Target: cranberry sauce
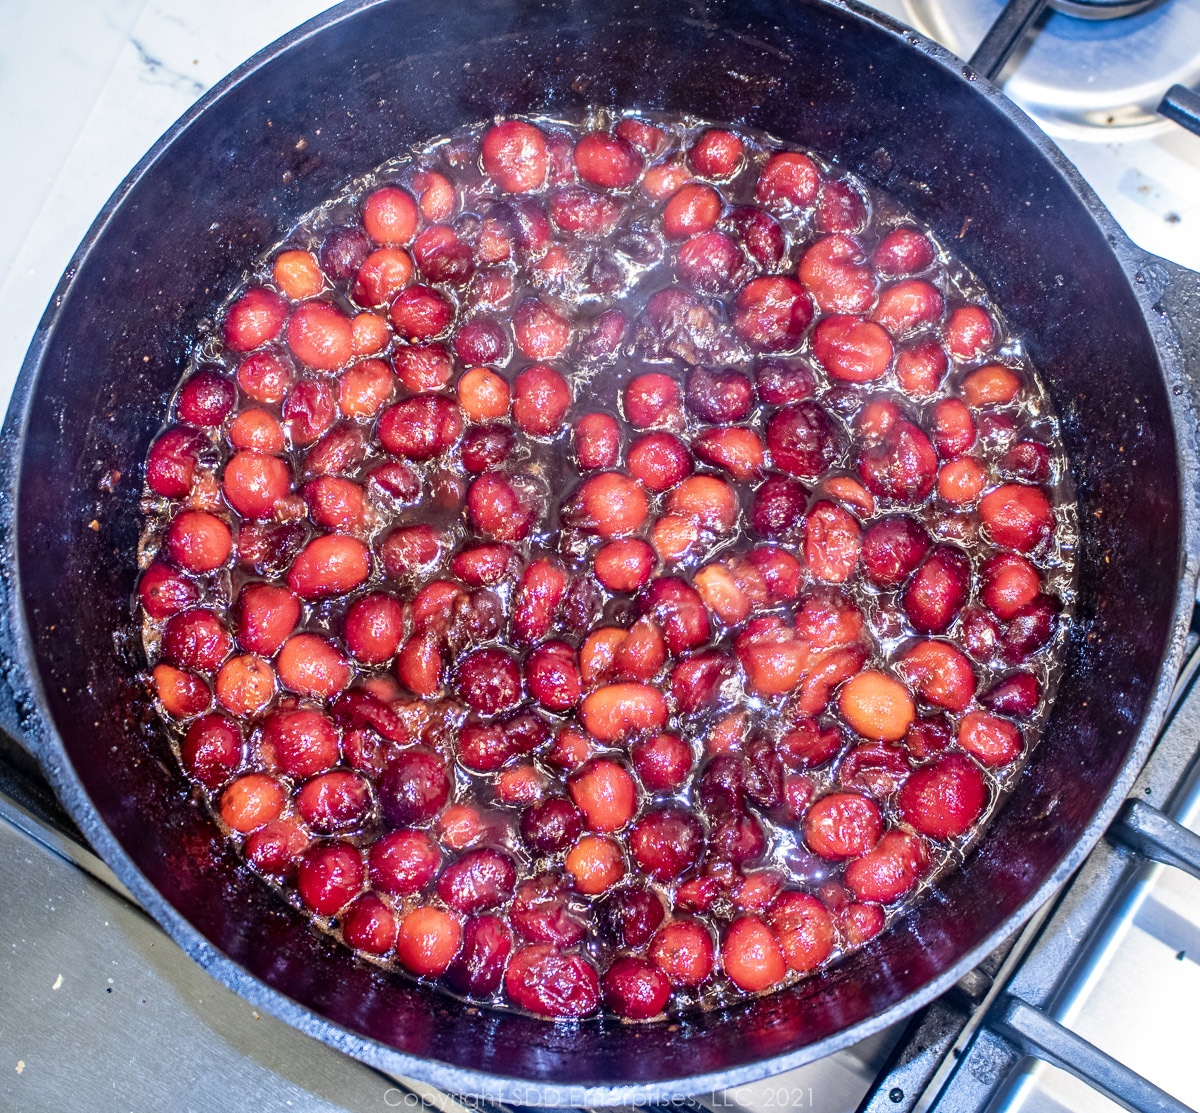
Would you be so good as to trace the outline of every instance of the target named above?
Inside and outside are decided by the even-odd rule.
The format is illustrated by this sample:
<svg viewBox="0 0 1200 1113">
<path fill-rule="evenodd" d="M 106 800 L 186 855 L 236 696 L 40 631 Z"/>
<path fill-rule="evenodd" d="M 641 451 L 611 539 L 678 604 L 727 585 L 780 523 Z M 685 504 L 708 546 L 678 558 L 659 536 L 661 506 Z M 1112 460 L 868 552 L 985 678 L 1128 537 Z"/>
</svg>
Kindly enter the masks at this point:
<svg viewBox="0 0 1200 1113">
<path fill-rule="evenodd" d="M 384 165 L 302 220 L 215 314 L 148 457 L 137 605 L 151 671 L 146 680 L 184 769 L 248 864 L 356 953 L 470 999 L 563 1020 L 604 1011 L 646 1021 L 778 988 L 860 946 L 899 916 L 973 845 L 1037 739 L 1052 697 L 1073 594 L 1074 509 L 1055 417 L 1033 367 L 984 289 L 909 213 L 832 165 L 763 135 L 675 117 L 596 113 L 585 121 L 505 120 L 435 140 Z"/>
</svg>

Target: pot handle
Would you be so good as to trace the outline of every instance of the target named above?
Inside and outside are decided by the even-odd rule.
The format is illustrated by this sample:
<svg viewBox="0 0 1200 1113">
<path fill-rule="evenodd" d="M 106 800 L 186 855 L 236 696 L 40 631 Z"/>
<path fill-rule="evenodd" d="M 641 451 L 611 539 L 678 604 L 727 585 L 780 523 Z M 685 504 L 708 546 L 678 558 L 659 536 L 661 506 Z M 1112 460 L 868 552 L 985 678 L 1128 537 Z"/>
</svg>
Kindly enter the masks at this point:
<svg viewBox="0 0 1200 1113">
<path fill-rule="evenodd" d="M 1158 113 L 1174 121 L 1193 133 L 1200 135 L 1200 94 L 1181 84 L 1175 84 L 1167 92 L 1157 108 Z"/>
<path fill-rule="evenodd" d="M 1049 0 L 1009 0 L 969 59 L 969 65 L 977 72 L 995 82 L 1012 53 L 1021 44 L 1029 30 L 1046 7 Z"/>
</svg>

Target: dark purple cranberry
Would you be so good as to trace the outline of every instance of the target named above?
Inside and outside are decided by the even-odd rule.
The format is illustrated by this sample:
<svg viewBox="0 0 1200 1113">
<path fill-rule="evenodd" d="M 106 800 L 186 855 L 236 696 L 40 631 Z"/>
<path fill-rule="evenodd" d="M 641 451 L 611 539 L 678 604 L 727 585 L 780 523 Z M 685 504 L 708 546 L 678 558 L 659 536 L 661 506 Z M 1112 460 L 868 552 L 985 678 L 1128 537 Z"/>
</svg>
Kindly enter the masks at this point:
<svg viewBox="0 0 1200 1113">
<path fill-rule="evenodd" d="M 709 836 L 709 847 L 714 858 L 729 862 L 736 866 L 759 860 L 767 850 L 767 840 L 761 824 L 753 815 L 743 811 L 724 812 L 716 819 Z"/>
<path fill-rule="evenodd" d="M 651 940 L 665 918 L 665 910 L 661 899 L 654 891 L 640 884 L 633 884 L 617 890 L 604 898 L 598 908 L 601 926 L 613 937 L 620 946 L 635 948 L 643 946 Z"/>
<path fill-rule="evenodd" d="M 461 457 L 463 466 L 468 472 L 479 473 L 497 468 L 508 458 L 514 445 L 515 435 L 511 426 L 498 423 L 489 423 L 470 428 L 465 434 L 461 443 Z"/>
<path fill-rule="evenodd" d="M 398 753 L 388 765 L 378 783 L 378 794 L 383 818 L 394 827 L 416 826 L 427 823 L 437 815 L 449 799 L 451 786 L 444 764 L 433 752 L 423 748 L 414 748 Z"/>
<path fill-rule="evenodd" d="M 776 467 L 794 476 L 813 478 L 821 474 L 836 460 L 843 448 L 842 437 L 835 422 L 822 407 L 813 401 L 804 401 L 781 408 L 770 418 L 766 430 L 766 444 Z"/>
<path fill-rule="evenodd" d="M 552 735 L 551 729 L 545 721 L 532 712 L 524 711 L 516 714 L 503 721 L 501 725 L 507 743 L 513 752 L 523 754 L 533 752 L 548 743 Z"/>
<path fill-rule="evenodd" d="M 685 581 L 675 577 L 657 577 L 647 586 L 640 599 L 641 611 L 653 617 L 661 629 L 668 650 L 676 656 L 707 641 L 711 632 L 708 612 L 698 592 Z"/>
<path fill-rule="evenodd" d="M 421 480 L 412 467 L 401 461 L 390 461 L 379 464 L 367 474 L 366 481 L 368 490 L 373 498 L 385 500 L 397 508 L 408 505 L 415 501 L 421 492 Z"/>
<path fill-rule="evenodd" d="M 574 843 L 583 829 L 583 815 L 568 799 L 561 797 L 552 797 L 527 809 L 521 818 L 520 829 L 522 838 L 529 847 L 537 852 L 549 854 L 565 850 Z"/>
<path fill-rule="evenodd" d="M 810 492 L 797 480 L 783 475 L 769 475 L 755 492 L 751 517 L 753 529 L 759 536 L 770 539 L 788 539 L 802 526 Z"/>
<path fill-rule="evenodd" d="M 704 421 L 716 424 L 727 424 L 741 421 L 750 411 L 753 404 L 753 388 L 747 376 L 732 369 L 715 371 L 704 368 L 693 368 L 687 375 L 685 393 L 685 404 L 690 411 Z"/>
<path fill-rule="evenodd" d="M 511 353 L 511 346 L 507 333 L 498 322 L 484 318 L 475 318 L 461 327 L 454 339 L 454 352 L 466 366 L 503 363 Z"/>
<path fill-rule="evenodd" d="M 1052 639 L 1057 622 L 1058 604 L 1050 596 L 1042 595 L 1022 606 L 1008 623 L 1001 640 L 1001 656 L 1010 665 L 1020 665 Z"/>
<path fill-rule="evenodd" d="M 494 907 L 506 901 L 511 895 L 516 883 L 516 868 L 511 858 L 495 849 L 485 847 L 467 851 L 456 861 L 444 869 L 437 883 L 437 895 L 448 905 L 460 912 L 472 914 Z"/>
<path fill-rule="evenodd" d="M 816 390 L 815 376 L 805 365 L 781 360 L 772 359 L 761 362 L 756 371 L 756 388 L 760 400 L 766 404 L 782 406 L 811 398 Z"/>
<path fill-rule="evenodd" d="M 320 249 L 319 259 L 322 270 L 335 282 L 347 282 L 355 277 L 372 250 L 372 243 L 365 230 L 359 227 L 336 227 L 326 234 Z"/>
<path fill-rule="evenodd" d="M 936 480 L 938 464 L 937 454 L 925 433 L 910 421 L 898 420 L 893 423 L 879 442 L 871 445 L 861 452 L 858 461 L 858 469 L 867 488 L 878 497 L 911 503 L 924 499 L 932 490 Z"/>
<path fill-rule="evenodd" d="M 676 272 L 680 280 L 701 293 L 719 295 L 740 285 L 745 277 L 746 261 L 741 248 L 731 239 L 719 231 L 707 231 L 691 237 L 680 247 L 676 262 Z"/>
<path fill-rule="evenodd" d="M 1033 483 L 1046 483 L 1050 478 L 1051 469 L 1049 448 L 1045 445 L 1035 441 L 1025 440 L 1012 445 L 1000 461 L 1000 469 L 1004 477 Z"/>
<path fill-rule="evenodd" d="M 929 552 L 932 542 L 924 526 L 910 516 L 896 516 L 882 519 L 872 524 L 863 535 L 861 553 L 862 564 L 869 580 L 877 586 L 883 588 L 897 587 L 907 579 Z"/>
<path fill-rule="evenodd" d="M 1000 642 L 1000 629 L 995 619 L 982 608 L 972 607 L 963 612 L 961 618 L 961 635 L 964 648 L 978 662 L 988 662 L 994 657 Z"/>
<path fill-rule="evenodd" d="M 627 323 L 624 313 L 620 309 L 612 308 L 602 313 L 585 328 L 577 344 L 577 353 L 585 359 L 601 361 L 613 358 L 618 352 L 625 335 Z"/>
<path fill-rule="evenodd" d="M 979 696 L 980 703 L 991 711 L 1004 715 L 1026 717 L 1032 714 L 1037 708 L 1040 696 L 1040 687 L 1038 681 L 1030 672 L 1018 672 L 1007 677 Z"/>
<path fill-rule="evenodd" d="M 726 810 L 738 810 L 742 808 L 744 795 L 743 778 L 745 764 L 739 755 L 727 753 L 714 756 L 705 766 L 696 782 L 696 792 L 700 803 L 708 814 L 713 815 Z"/>
<path fill-rule="evenodd" d="M 776 809 L 783 801 L 783 769 L 778 755 L 772 744 L 765 736 L 755 735 L 746 742 L 744 749 L 745 762 L 742 777 L 742 784 L 746 797 L 764 809 Z"/>
<path fill-rule="evenodd" d="M 783 258 L 786 248 L 786 242 L 782 227 L 777 220 L 764 210 L 755 206 L 745 206 L 735 209 L 730 215 L 730 221 L 740 238 L 748 254 L 765 270 L 770 270 L 778 266 Z"/>
<path fill-rule="evenodd" d="M 459 992 L 476 997 L 488 997 L 500 987 L 505 966 L 513 947 L 512 931 L 501 917 L 493 915 L 471 917 L 464 926 L 462 948 L 447 971 L 447 981 Z"/>
</svg>

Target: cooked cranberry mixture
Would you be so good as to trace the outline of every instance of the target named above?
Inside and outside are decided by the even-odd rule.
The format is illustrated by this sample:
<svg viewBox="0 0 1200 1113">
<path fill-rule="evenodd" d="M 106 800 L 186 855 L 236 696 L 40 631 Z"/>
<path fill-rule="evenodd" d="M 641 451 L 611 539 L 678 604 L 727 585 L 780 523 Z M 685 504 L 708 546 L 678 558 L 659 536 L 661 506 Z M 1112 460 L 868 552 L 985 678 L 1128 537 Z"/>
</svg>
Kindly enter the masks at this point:
<svg viewBox="0 0 1200 1113">
<path fill-rule="evenodd" d="M 1036 739 L 1052 690 L 1070 593 L 1073 522 L 1056 422 L 1032 368 L 978 283 L 896 204 L 813 156 L 757 135 L 673 118 L 595 117 L 581 124 L 512 119 L 433 142 L 385 166 L 304 220 L 223 309 L 218 335 L 203 339 L 149 459 L 139 602 L 154 694 L 187 772 L 249 864 L 359 954 L 473 999 L 553 1018 L 582 1018 L 603 1009 L 636 1021 L 778 988 L 865 943 L 965 853 Z"/>
</svg>

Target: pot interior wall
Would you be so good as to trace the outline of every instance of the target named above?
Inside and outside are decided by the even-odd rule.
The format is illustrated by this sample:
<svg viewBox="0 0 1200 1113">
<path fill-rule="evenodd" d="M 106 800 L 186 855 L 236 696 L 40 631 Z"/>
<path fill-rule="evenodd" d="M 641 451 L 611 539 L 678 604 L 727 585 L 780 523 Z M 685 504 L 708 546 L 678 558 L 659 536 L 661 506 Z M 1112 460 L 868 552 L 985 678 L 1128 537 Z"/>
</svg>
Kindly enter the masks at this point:
<svg viewBox="0 0 1200 1113">
<path fill-rule="evenodd" d="M 1104 237 L 1068 182 L 973 84 L 915 51 L 902 39 L 835 7 L 809 3 L 684 4 L 651 0 L 638 4 L 485 1 L 473 3 L 383 3 L 358 11 L 299 41 L 225 91 L 145 167 L 77 268 L 45 350 L 23 450 L 19 507 L 19 570 L 36 662 L 53 723 L 88 799 L 133 862 L 186 921 L 251 974 L 346 1028 L 414 1055 L 497 1075 L 584 1082 L 654 1081 L 731 1068 L 828 1039 L 900 1001 L 982 941 L 1036 890 L 1084 830 L 1130 752 L 1168 644 L 1179 565 L 1179 480 L 1171 420 L 1157 357 L 1134 297 Z M 308 929 L 224 852 L 143 712 L 116 631 L 129 623 L 142 462 L 206 309 L 236 284 L 244 267 L 298 215 L 404 145 L 501 112 L 576 112 L 591 104 L 671 109 L 765 129 L 817 150 L 889 190 L 926 220 L 995 291 L 1050 385 L 1071 455 L 1083 529 L 1079 614 L 1051 729 L 979 853 L 913 916 L 908 930 L 888 934 L 848 961 L 784 994 L 678 1025 L 553 1027 L 515 1016 L 464 1009 L 429 990 L 365 967 Z M 89 801 L 68 800 L 78 819 Z"/>
</svg>

